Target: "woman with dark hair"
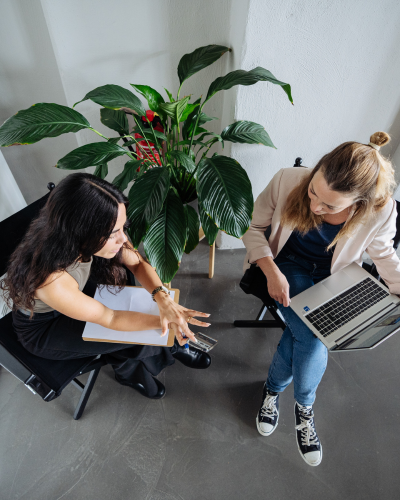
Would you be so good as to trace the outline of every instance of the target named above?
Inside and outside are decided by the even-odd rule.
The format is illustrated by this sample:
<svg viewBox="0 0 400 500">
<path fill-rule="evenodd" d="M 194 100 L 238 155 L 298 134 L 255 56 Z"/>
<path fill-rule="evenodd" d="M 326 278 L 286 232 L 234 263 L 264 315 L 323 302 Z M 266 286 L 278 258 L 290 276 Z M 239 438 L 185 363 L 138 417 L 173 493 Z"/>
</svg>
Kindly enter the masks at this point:
<svg viewBox="0 0 400 500">
<path fill-rule="evenodd" d="M 174 358 L 193 368 L 207 368 L 211 361 L 208 355 L 195 349 L 182 347 L 190 339 L 195 339 L 187 324 L 205 327 L 210 325 L 194 318 L 195 316 L 208 317 L 208 314 L 185 308 L 172 300 L 154 270 L 132 246 L 124 232 L 127 226 L 126 208 L 129 201 L 118 189 L 106 181 L 85 173 L 76 173 L 68 176 L 52 191 L 38 218 L 32 222 L 23 240 L 11 257 L 6 276 L 1 285 L 7 300 L 13 306 L 13 324 L 19 340 L 27 350 L 38 356 L 50 359 L 69 359 L 103 354 L 114 369 L 116 380 L 137 390 L 146 397 L 157 399 L 164 396 L 165 388 L 155 377 L 164 368 L 174 363 Z M 111 310 L 93 298 L 95 286 L 88 281 L 89 277 L 101 285 L 123 287 L 126 282 L 126 268 L 135 275 L 146 290 L 151 293 L 159 308 L 159 316 L 129 311 Z M 146 345 L 133 345 L 82 341 L 82 334 L 87 321 L 115 330 L 123 331 L 162 330 L 162 335 L 166 335 L 168 328 L 173 328 L 177 342 L 172 348 Z"/>
<path fill-rule="evenodd" d="M 395 185 L 392 164 L 379 153 L 380 148 L 391 140 L 385 132 L 377 132 L 371 136 L 368 145 L 355 142 L 348 142 L 340 145 L 322 158 L 312 170 L 305 168 L 289 168 L 280 170 L 256 201 L 251 226 L 243 239 L 247 249 L 245 265 L 256 263 L 265 274 L 269 295 L 275 300 L 287 326 L 283 333 L 271 363 L 263 391 L 262 402 L 256 421 L 258 431 L 264 436 L 270 436 L 277 426 L 279 417 L 279 395 L 293 380 L 295 401 L 294 413 L 297 444 L 302 457 L 310 466 L 316 466 L 322 461 L 322 447 L 315 428 L 313 408 L 317 389 L 327 366 L 327 349 L 289 306 L 291 298 L 355 261 L 361 266 L 364 250 L 368 253 L 392 293 L 400 295 L 400 263 L 393 247 L 393 240 L 396 230 L 396 203 L 391 198 Z M 265 233 L 269 226 L 270 234 L 267 241 Z"/>
</svg>

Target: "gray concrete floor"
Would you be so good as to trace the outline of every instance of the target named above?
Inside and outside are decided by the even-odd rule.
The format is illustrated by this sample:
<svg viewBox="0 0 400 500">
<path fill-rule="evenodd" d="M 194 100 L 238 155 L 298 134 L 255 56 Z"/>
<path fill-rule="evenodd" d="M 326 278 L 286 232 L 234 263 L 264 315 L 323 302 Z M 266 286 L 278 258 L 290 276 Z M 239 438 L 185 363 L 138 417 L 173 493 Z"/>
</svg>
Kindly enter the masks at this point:
<svg viewBox="0 0 400 500">
<path fill-rule="evenodd" d="M 71 417 L 79 396 L 73 387 L 67 388 L 59 398 L 49 404 L 32 394 L 16 379 L 4 369 L 0 369 L 0 500 L 104 500 L 192 500 L 327 499 L 400 499 L 399 364 L 400 334 L 396 335 L 373 351 L 330 355 L 327 371 L 319 389 L 315 409 L 317 430 L 323 446 L 324 456 L 321 466 L 314 468 L 307 466 L 300 456 L 295 443 L 292 386 L 281 396 L 281 414 L 278 428 L 271 437 L 261 437 L 256 430 L 255 419 L 261 400 L 261 391 L 273 353 L 280 336 L 280 330 L 234 329 L 233 319 L 255 319 L 260 305 L 257 299 L 245 295 L 239 287 L 244 250 L 217 251 L 215 278 L 208 280 L 208 247 L 203 243 L 189 256 L 185 256 L 173 286 L 181 289 L 181 303 L 211 313 L 212 326 L 208 332 L 220 342 L 212 353 L 213 363 L 207 371 L 190 370 L 177 362 L 159 376 L 167 388 L 167 397 L 160 401 L 151 401 L 114 381 L 110 367 L 103 367 L 82 419 L 76 422 Z"/>
</svg>

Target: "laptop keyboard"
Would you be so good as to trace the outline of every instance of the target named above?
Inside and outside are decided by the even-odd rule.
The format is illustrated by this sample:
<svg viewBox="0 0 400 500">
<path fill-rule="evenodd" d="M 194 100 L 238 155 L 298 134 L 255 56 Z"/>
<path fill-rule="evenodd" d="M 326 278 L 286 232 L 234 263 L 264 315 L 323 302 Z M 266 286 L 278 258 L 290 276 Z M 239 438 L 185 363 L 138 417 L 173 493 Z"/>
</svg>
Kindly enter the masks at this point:
<svg viewBox="0 0 400 500">
<path fill-rule="evenodd" d="M 366 279 L 326 303 L 306 316 L 307 319 L 325 338 L 375 304 L 387 297 L 390 294 L 384 290 L 370 278 Z"/>
</svg>

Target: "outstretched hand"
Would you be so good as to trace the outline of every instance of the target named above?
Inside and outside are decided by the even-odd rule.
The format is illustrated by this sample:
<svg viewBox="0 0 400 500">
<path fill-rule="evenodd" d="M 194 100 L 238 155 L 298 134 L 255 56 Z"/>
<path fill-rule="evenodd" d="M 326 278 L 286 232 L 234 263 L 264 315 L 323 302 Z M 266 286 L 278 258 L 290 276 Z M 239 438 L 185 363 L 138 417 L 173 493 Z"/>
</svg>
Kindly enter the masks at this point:
<svg viewBox="0 0 400 500">
<path fill-rule="evenodd" d="M 190 329 L 188 324 L 204 327 L 210 326 L 210 323 L 208 323 L 195 319 L 195 317 L 209 317 L 210 314 L 183 307 L 172 300 L 170 296 L 162 293 L 156 294 L 156 301 L 159 308 L 162 332 L 161 336 L 165 336 L 170 326 L 171 326 L 180 345 L 184 345 L 189 340 L 197 342 L 193 333 Z"/>
</svg>

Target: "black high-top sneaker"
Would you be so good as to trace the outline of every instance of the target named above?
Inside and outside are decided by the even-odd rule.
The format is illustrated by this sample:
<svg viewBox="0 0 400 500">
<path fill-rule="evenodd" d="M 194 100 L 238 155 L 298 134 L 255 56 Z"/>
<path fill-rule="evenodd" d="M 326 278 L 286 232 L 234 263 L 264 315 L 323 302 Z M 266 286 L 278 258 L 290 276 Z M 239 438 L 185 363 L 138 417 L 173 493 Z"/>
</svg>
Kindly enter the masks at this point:
<svg viewBox="0 0 400 500">
<path fill-rule="evenodd" d="M 262 405 L 258 413 L 256 420 L 257 428 L 260 434 L 264 436 L 269 436 L 276 428 L 278 424 L 279 416 L 279 394 L 271 391 L 264 385 L 263 394 Z"/>
<path fill-rule="evenodd" d="M 308 464 L 312 466 L 316 466 L 320 464 L 322 460 L 322 447 L 315 429 L 314 416 L 312 406 L 303 406 L 296 402 L 294 407 L 296 436 L 298 448 L 302 457 L 306 462 Z"/>
</svg>

